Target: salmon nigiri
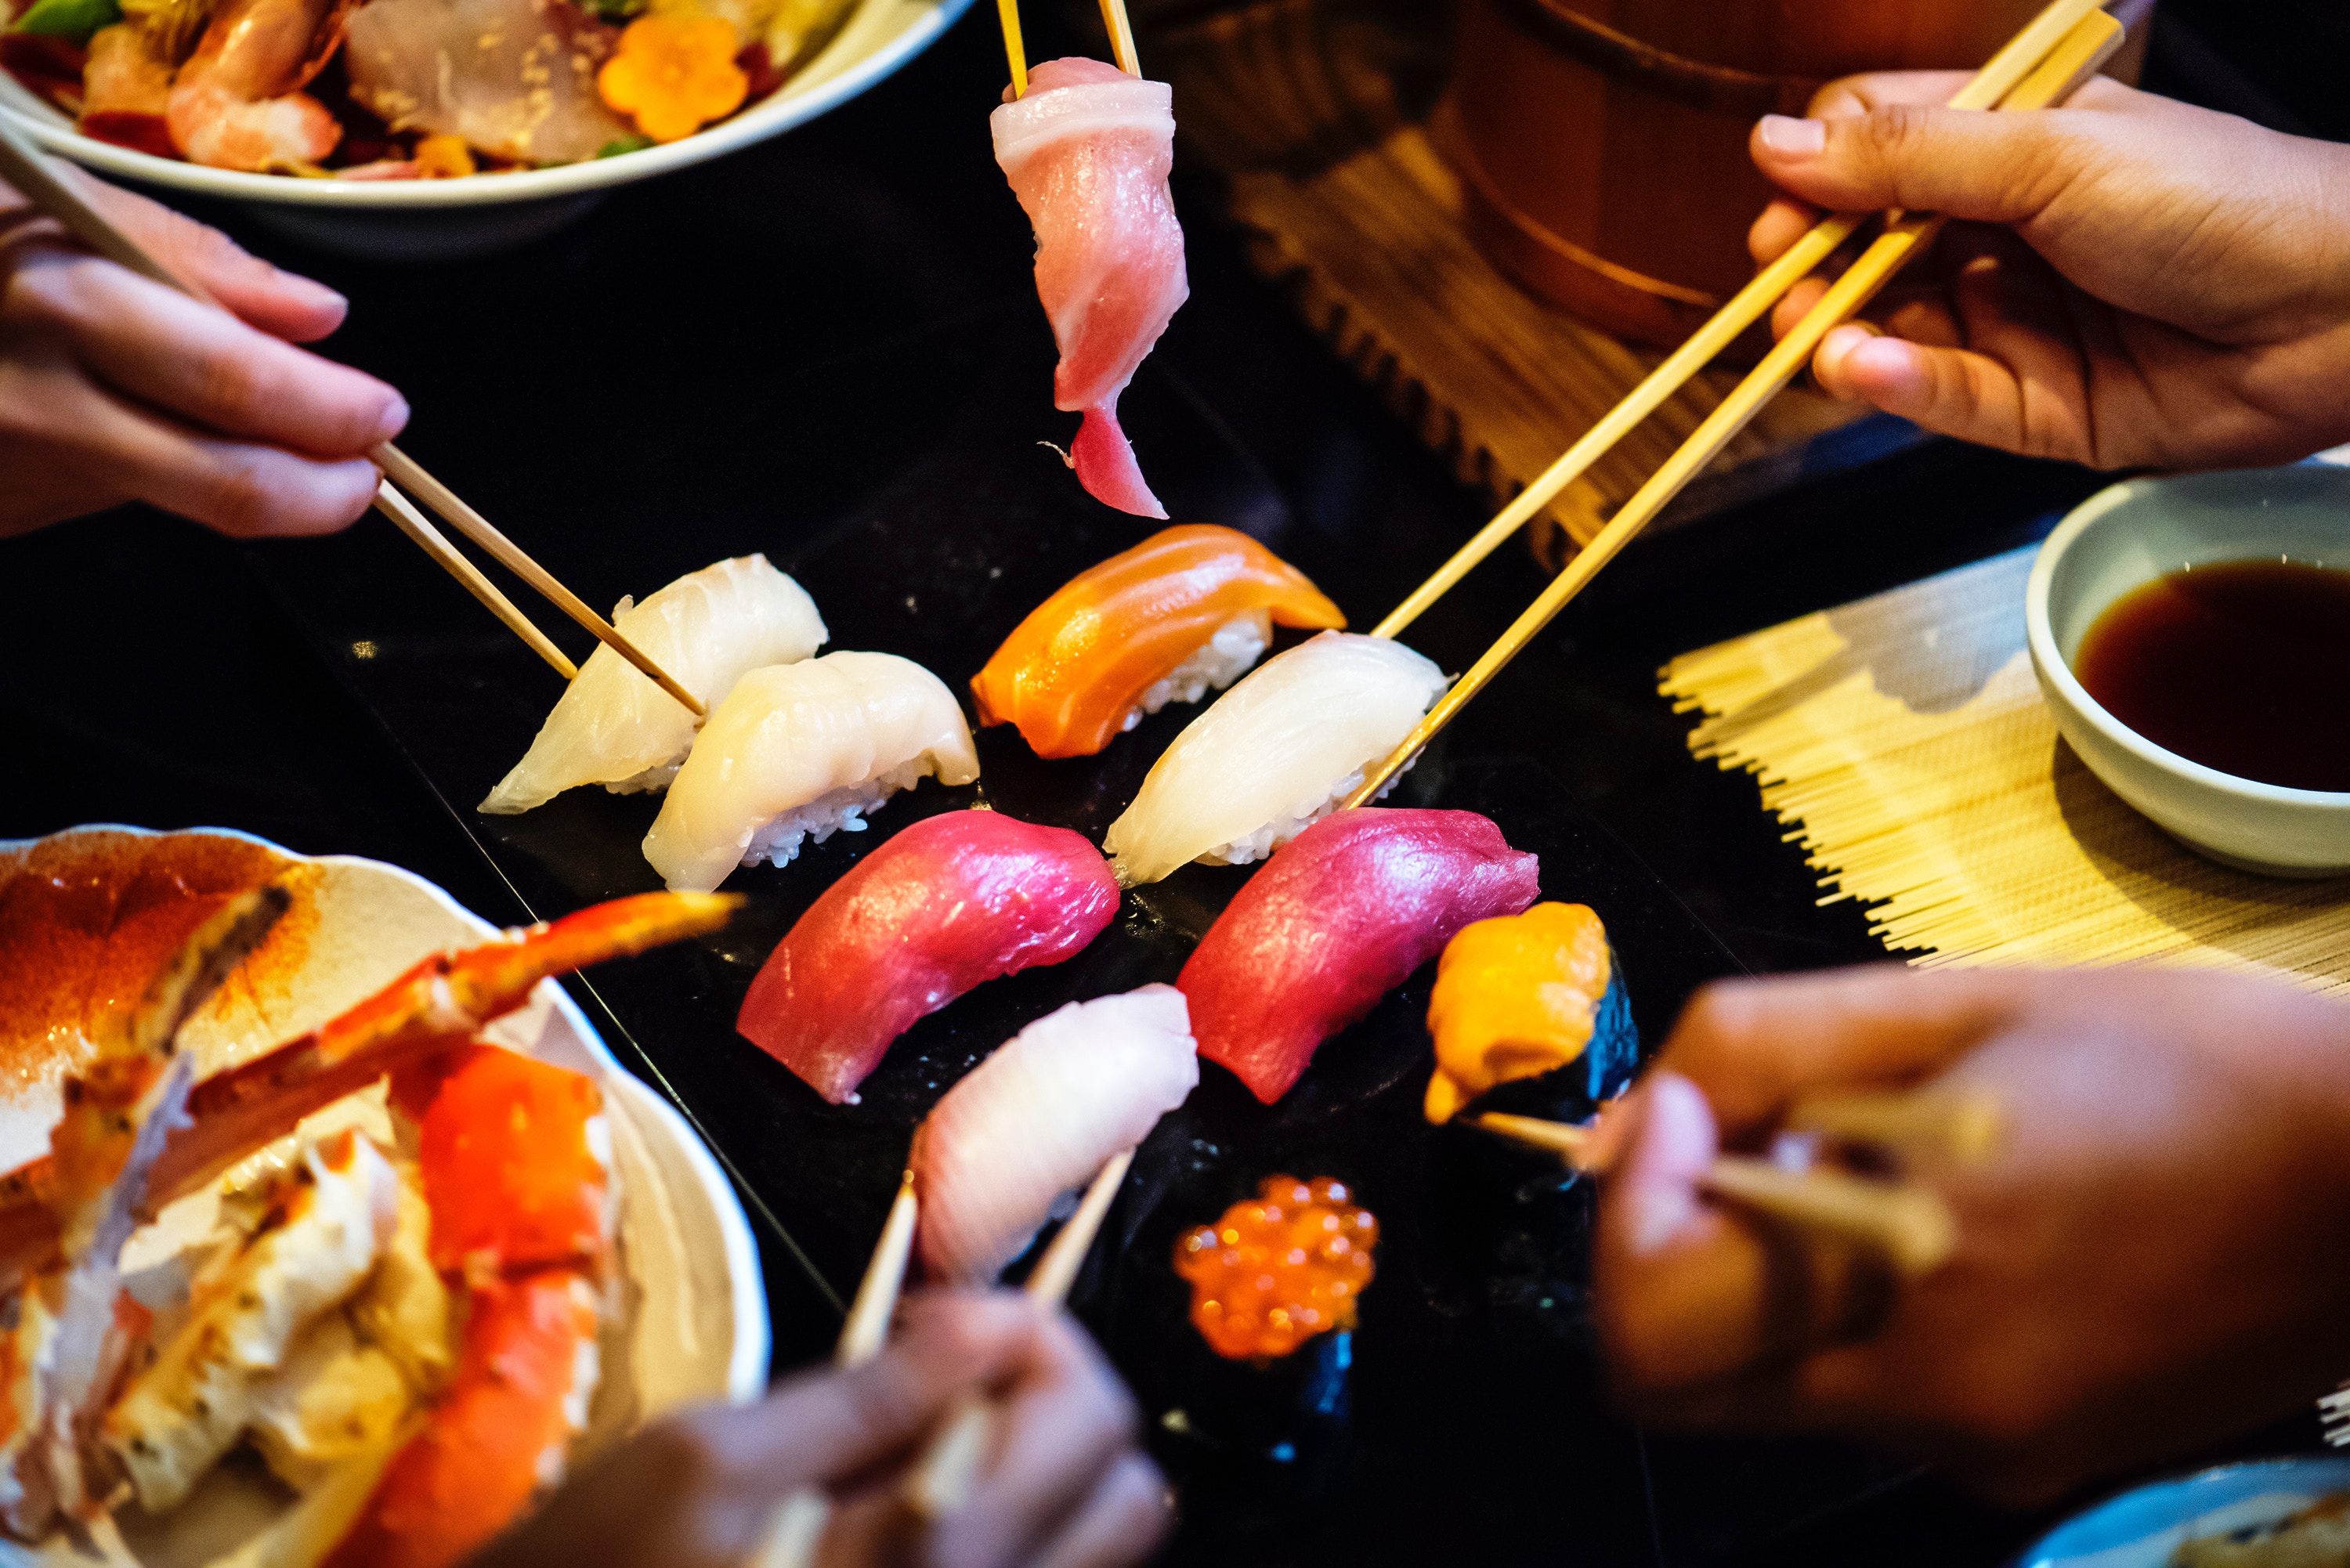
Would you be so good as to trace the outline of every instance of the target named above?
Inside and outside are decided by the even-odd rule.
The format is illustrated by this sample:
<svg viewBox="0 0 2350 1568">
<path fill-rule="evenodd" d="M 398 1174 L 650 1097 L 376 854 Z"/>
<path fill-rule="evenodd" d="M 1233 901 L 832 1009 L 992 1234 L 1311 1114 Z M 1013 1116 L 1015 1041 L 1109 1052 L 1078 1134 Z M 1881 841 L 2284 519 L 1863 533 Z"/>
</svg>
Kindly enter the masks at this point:
<svg viewBox="0 0 2350 1568">
<path fill-rule="evenodd" d="M 983 724 L 1013 723 L 1039 756 L 1057 758 L 1097 754 L 1119 734 L 1172 701 L 1191 702 L 1239 679 L 1269 647 L 1273 624 L 1319 629 L 1344 628 L 1344 614 L 1304 576 L 1245 534 L 1216 524 L 1191 524 L 1170 528 L 1080 574 L 1026 616 L 972 682 Z"/>
</svg>

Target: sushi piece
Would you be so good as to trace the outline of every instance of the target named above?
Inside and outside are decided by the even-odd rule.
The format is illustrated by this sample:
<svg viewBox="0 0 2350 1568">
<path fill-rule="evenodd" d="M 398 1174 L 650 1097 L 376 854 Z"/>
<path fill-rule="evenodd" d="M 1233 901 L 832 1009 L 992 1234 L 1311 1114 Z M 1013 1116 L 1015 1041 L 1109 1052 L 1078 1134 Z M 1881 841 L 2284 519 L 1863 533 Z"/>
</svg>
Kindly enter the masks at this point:
<svg viewBox="0 0 2350 1568">
<path fill-rule="evenodd" d="M 1591 1044 L 1612 971 L 1607 933 L 1596 914 L 1586 906 L 1543 901 L 1519 914 L 1477 921 L 1461 929 L 1441 953 L 1427 1020 L 1435 1044 L 1436 1067 L 1426 1096 L 1425 1113 L 1430 1123 L 1446 1123 L 1462 1105 L 1503 1083 L 1541 1075 L 1573 1062 Z"/>
<path fill-rule="evenodd" d="M 1228 1359 L 1263 1362 L 1289 1355 L 1315 1334 L 1355 1328 L 1360 1294 L 1372 1280 L 1378 1223 L 1371 1213 L 1355 1204 L 1346 1184 L 1326 1176 L 1306 1183 L 1282 1174 L 1264 1179 L 1255 1198 L 1234 1202 L 1213 1224 L 1196 1227 L 1179 1239 L 1175 1252 L 1176 1272 L 1194 1287 L 1191 1319 L 1212 1349 Z"/>
<path fill-rule="evenodd" d="M 808 835 L 820 843 L 837 830 L 862 831 L 864 815 L 897 791 L 934 774 L 950 786 L 972 782 L 980 771 L 968 726 L 954 697 L 934 674 L 910 660 L 880 652 L 842 651 L 816 659 L 753 670 L 743 676 L 711 713 L 643 843 L 645 856 L 673 892 L 713 890 L 737 865 L 788 864 Z"/>
<path fill-rule="evenodd" d="M 1117 400 L 1188 293 L 1182 234 L 1169 192 L 1174 128 L 1170 86 L 1132 77 L 1097 60 L 1067 57 L 1033 67 L 1025 95 L 992 111 L 994 154 L 1034 227 L 1037 243 L 1036 282 L 1061 355 L 1055 379 L 1055 407 L 1085 415 L 1069 459 L 1082 486 L 1098 500 L 1130 514 L 1163 519 L 1169 514 L 1147 485 L 1117 416 Z"/>
<path fill-rule="evenodd" d="M 715 703 L 750 669 L 806 659 L 829 635 L 807 593 L 758 554 L 714 564 L 677 579 L 634 607 L 624 598 L 612 617 L 616 628 L 704 703 Z M 599 644 L 565 691 L 522 760 L 479 805 L 484 814 L 517 814 L 536 807 L 567 788 L 600 784 L 616 794 L 665 789 L 695 741 L 694 715 L 609 648 Z"/>
<path fill-rule="evenodd" d="M 1345 615 L 1301 574 L 1243 533 L 1211 524 L 1171 527 L 1077 576 L 1025 618 L 972 682 L 983 724 L 1013 723 L 1038 755 L 1052 758 L 1094 755 L 1147 715 L 1173 701 L 1196 702 L 1208 690 L 1225 688 L 1251 667 L 1270 644 L 1273 626 L 1343 628 Z"/>
<path fill-rule="evenodd" d="M 919 1020 L 989 979 L 1068 959 L 1086 947 L 1114 918 L 1121 895 L 1105 860 L 1084 836 L 1070 830 L 1025 823 L 993 811 L 972 810 L 934 815 L 899 831 L 824 892 L 779 943 L 752 983 L 737 1018 L 738 1030 L 835 1104 L 849 1103 L 893 1040 Z"/>
<path fill-rule="evenodd" d="M 1326 631 L 1266 661 L 1189 725 L 1150 770 L 1134 801 L 1108 829 L 1104 845 L 1124 886 L 1133 887 L 1160 879 L 1187 861 L 1243 865 L 1267 856 L 1331 810 L 1362 782 L 1365 770 L 1400 743 L 1449 684 L 1436 664 L 1394 640 Z"/>
<path fill-rule="evenodd" d="M 1111 1156 L 1139 1144 L 1162 1115 L 1180 1105 L 1197 1083 L 1198 1069 L 1184 996 L 1174 988 L 1156 983 L 1133 992 L 1067 1005 L 1027 1026 L 948 1091 L 918 1132 L 911 1162 L 921 1208 L 918 1243 L 925 1269 L 933 1278 L 959 1283 L 989 1284 L 1026 1249 L 1061 1196 L 1087 1183 Z"/>
<path fill-rule="evenodd" d="M 1492 821 L 1466 811 L 1360 808 L 1313 825 L 1281 852 L 1241 890 L 1193 951 L 1176 982 L 1189 1000 L 1201 1055 L 1232 1070 L 1261 1101 L 1271 1105 L 1297 1082 L 1321 1042 L 1358 1019 L 1472 921 L 1521 912 L 1538 898 L 1537 857 L 1511 848 Z"/>
</svg>

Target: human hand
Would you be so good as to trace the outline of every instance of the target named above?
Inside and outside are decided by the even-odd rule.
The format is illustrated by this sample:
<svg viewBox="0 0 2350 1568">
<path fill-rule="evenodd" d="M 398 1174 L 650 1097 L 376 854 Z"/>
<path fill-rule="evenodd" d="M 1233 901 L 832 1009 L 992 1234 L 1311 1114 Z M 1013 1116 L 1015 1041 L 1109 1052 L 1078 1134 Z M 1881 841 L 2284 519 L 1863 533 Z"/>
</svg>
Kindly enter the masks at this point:
<svg viewBox="0 0 2350 1568">
<path fill-rule="evenodd" d="M 2216 468 L 2292 461 L 2350 438 L 2350 148 L 2273 133 L 2242 120 L 2094 78 L 2063 109 L 2024 113 L 1966 112 L 1939 107 L 1966 78 L 1951 73 L 1890 73 L 1850 78 L 1821 89 L 1809 119 L 1766 117 L 1751 136 L 1751 152 L 1763 173 L 1801 201 L 1778 201 L 1753 224 L 1749 245 L 1759 263 L 1777 257 L 1826 209 L 1858 212 L 1895 206 L 1953 217 L 1933 256 L 1886 292 L 1869 317 L 1831 332 L 1814 356 L 1814 377 L 1834 396 L 1867 402 L 1936 431 L 2015 452 L 2106 467 Z M 1783 335 L 1825 290 L 1814 280 L 1783 299 L 1773 325 Z"/>
<path fill-rule="evenodd" d="M 763 1539 L 776 1503 L 801 1487 L 826 1487 L 837 1505 L 819 1558 L 825 1568 L 925 1563 L 941 1568 L 1112 1568 L 1148 1557 L 1170 1526 L 1163 1480 L 1135 1447 L 1132 1402 L 1087 1336 L 1064 1314 L 1047 1314 L 1018 1293 L 937 1293 L 909 1298 L 896 1333 L 879 1358 L 853 1371 L 815 1370 L 786 1380 L 756 1407 L 702 1409 L 653 1425 L 575 1477 L 536 1515 L 476 1558 L 472 1568 L 537 1568 L 594 1562 L 605 1568 L 739 1568 Z M 925 1531 L 896 1501 L 905 1466 L 940 1420 L 966 1393 L 993 1390 L 1003 1413 L 987 1462 L 966 1508 Z"/>
<path fill-rule="evenodd" d="M 2172 971 L 1926 974 L 1890 967 L 1711 987 L 1691 1002 L 1648 1079 L 1605 1131 L 1622 1151 L 1604 1188 L 1595 1262 L 1599 1323 L 1618 1389 L 1641 1414 L 1667 1423 L 1844 1430 L 1911 1449 L 2005 1501 L 2043 1501 L 2079 1480 L 2230 1435 L 2328 1389 L 2350 1366 L 2350 1010 L 2272 983 Z M 1702 1200 L 1694 1184 L 1718 1147 L 1761 1148 L 1794 1100 L 1814 1094 L 1929 1085 L 1995 1097 L 2004 1119 L 1999 1147 L 1981 1163 L 1909 1170 L 1941 1194 L 1960 1221 L 1957 1252 L 1934 1273 L 1898 1285 L 1847 1254 Z"/>
<path fill-rule="evenodd" d="M 67 170 L 94 203 L 172 272 L 202 284 L 234 314 L 224 314 L 77 247 L 11 188 L 0 182 L 0 537 L 135 499 L 180 514 L 236 536 L 317 534 L 345 526 L 367 508 L 380 477 L 364 453 L 404 426 L 409 408 L 392 388 L 291 346 L 326 337 L 344 317 L 342 296 L 245 254 L 223 234 L 145 199 Z"/>
</svg>

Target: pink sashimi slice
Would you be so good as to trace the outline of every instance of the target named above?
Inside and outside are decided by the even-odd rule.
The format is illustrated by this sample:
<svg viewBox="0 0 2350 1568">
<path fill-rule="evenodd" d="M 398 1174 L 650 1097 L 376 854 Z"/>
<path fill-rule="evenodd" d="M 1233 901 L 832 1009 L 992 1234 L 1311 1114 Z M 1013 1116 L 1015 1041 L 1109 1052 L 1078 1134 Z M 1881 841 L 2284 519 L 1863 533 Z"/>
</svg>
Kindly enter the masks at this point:
<svg viewBox="0 0 2350 1568">
<path fill-rule="evenodd" d="M 1120 893 L 1105 859 L 1082 835 L 983 810 L 945 813 L 910 826 L 879 846 L 817 898 L 772 953 L 753 982 L 738 1015 L 738 1030 L 835 1104 L 849 1103 L 894 1039 L 919 1020 L 989 979 L 1071 958 L 1114 919 Z"/>
<path fill-rule="evenodd" d="M 1080 430 L 1071 448 L 1071 463 L 1084 489 L 1097 499 L 1126 513 L 1164 520 L 1170 515 L 1144 480 L 1137 458 L 1118 421 L 1114 399 L 1086 410 Z"/>
<path fill-rule="evenodd" d="M 1491 819 L 1467 811 L 1358 808 L 1332 815 L 1305 829 L 1246 884 L 1201 941 L 1180 975 L 1202 1056 L 1232 1070 L 1263 1103 L 1272 1104 L 1294 1086 L 1323 1041 L 1367 1014 L 1383 995 L 1439 953 L 1463 927 L 1482 919 L 1521 913 L 1539 898 L 1537 857 L 1512 849 Z"/>
<path fill-rule="evenodd" d="M 1119 509 L 1163 519 L 1115 417 L 1117 400 L 1188 295 L 1182 234 L 1168 192 L 1174 126 L 1169 86 L 1128 76 L 1104 62 L 1074 58 L 1046 62 L 1031 71 L 1027 95 L 993 111 L 995 154 L 1036 234 L 1036 283 L 1061 354 L 1055 379 L 1055 407 L 1086 414 L 1072 463 L 1088 493 Z"/>
<path fill-rule="evenodd" d="M 1184 996 L 1172 986 L 1151 985 L 1126 993 L 1070 1004 L 1028 1025 L 953 1086 L 933 1109 L 917 1137 L 911 1159 L 920 1202 L 918 1242 L 925 1271 L 937 1280 L 987 1286 L 1028 1246 L 1061 1196 L 1086 1184 L 1114 1154 L 1139 1145 L 1162 1115 L 1180 1105 L 1197 1083 L 1198 1068 Z"/>
</svg>

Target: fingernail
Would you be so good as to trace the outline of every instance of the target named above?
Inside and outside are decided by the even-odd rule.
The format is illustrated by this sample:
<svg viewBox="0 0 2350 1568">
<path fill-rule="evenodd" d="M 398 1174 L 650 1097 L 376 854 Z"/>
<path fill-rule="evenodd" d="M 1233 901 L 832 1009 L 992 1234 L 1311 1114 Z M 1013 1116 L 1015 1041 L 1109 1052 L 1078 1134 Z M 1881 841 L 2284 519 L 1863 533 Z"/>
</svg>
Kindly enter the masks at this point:
<svg viewBox="0 0 2350 1568">
<path fill-rule="evenodd" d="M 317 306 L 341 311 L 348 310 L 348 299 L 338 291 L 311 278 L 272 267 L 278 283 L 294 292 L 307 296 L 307 302 Z"/>
<path fill-rule="evenodd" d="M 1637 1255 L 1651 1255 L 1667 1247 L 1688 1223 L 1695 1208 L 1693 1189 L 1675 1187 L 1645 1189 L 1635 1195 L 1632 1206 L 1632 1220 L 1629 1245 Z"/>
<path fill-rule="evenodd" d="M 1815 156 L 1825 149 L 1825 121 L 1768 114 L 1759 121 L 1758 137 L 1763 146 L 1773 152 L 1791 157 Z"/>
<path fill-rule="evenodd" d="M 411 415 L 411 408 L 402 396 L 394 392 L 390 399 L 380 422 L 377 441 L 388 441 L 403 430 Z"/>
</svg>

